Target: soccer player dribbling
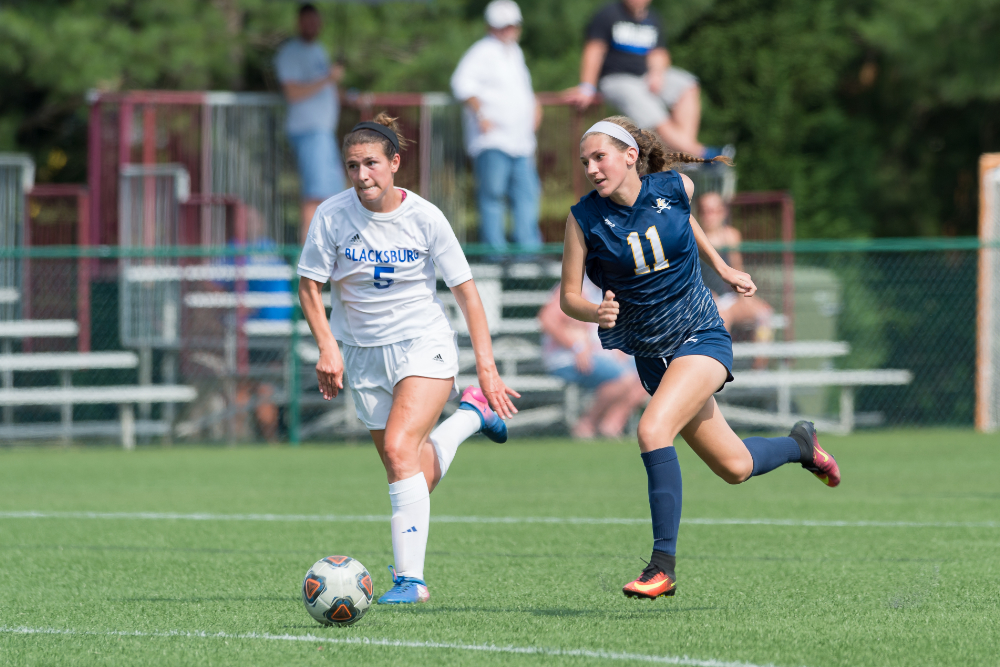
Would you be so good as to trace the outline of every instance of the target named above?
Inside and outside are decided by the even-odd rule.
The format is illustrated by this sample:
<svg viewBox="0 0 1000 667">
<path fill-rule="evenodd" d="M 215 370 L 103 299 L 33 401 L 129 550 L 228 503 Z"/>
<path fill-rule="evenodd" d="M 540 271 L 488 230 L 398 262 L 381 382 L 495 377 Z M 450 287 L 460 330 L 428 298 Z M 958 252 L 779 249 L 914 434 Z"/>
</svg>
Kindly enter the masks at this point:
<svg viewBox="0 0 1000 667">
<path fill-rule="evenodd" d="M 445 475 L 462 441 L 479 431 L 496 442 L 505 442 L 508 433 L 503 419 L 517 412 L 510 399 L 520 395 L 505 386 L 496 369 L 485 312 L 467 261 L 449 222 L 437 207 L 412 192 L 393 186 L 405 142 L 394 119 L 383 113 L 372 122 L 359 123 L 343 140 L 343 157 L 353 187 L 321 203 L 313 219 L 298 265 L 302 311 L 318 344 L 320 357 L 316 367 L 320 392 L 329 401 L 342 390 L 345 371 L 359 419 L 368 427 L 387 474 L 392 512 L 390 524 L 394 559 L 393 587 L 377 601 L 383 604 L 418 603 L 430 599 L 423 573 L 429 523 L 430 493 Z M 445 403 L 458 395 L 456 379 L 459 368 L 456 336 L 436 295 L 435 265 L 453 293 L 467 323 L 474 351 L 480 387 L 466 388 L 457 411 L 435 429 Z M 332 282 L 331 315 L 327 321 L 321 290 L 327 279 Z M 336 341 L 343 343 L 342 355 Z"/>
<path fill-rule="evenodd" d="M 751 298 L 757 290 L 750 276 L 725 264 L 689 211 L 695 186 L 688 177 L 670 169 L 672 162 L 707 162 L 684 154 L 666 154 L 655 135 L 639 128 L 625 116 L 614 116 L 594 124 L 580 139 L 580 158 L 594 190 L 573 206 L 567 220 L 562 270 L 561 308 L 577 320 L 598 323 L 603 347 L 633 354 L 644 387 L 652 397 L 638 425 L 639 448 L 646 469 L 654 541 L 650 562 L 637 579 L 623 586 L 625 596 L 651 599 L 676 593 L 675 557 L 682 502 L 681 472 L 672 442 L 679 434 L 714 473 L 730 484 L 738 484 L 788 463 L 798 462 L 830 488 L 840 484 L 839 468 L 833 458 L 820 447 L 812 422 L 796 422 L 789 437 L 740 439 L 724 420 L 713 395 L 732 379 L 732 342 L 700 273 L 699 255 L 741 296 Z M 580 295 L 584 272 L 605 293 L 601 304 L 590 303 Z"/>
</svg>

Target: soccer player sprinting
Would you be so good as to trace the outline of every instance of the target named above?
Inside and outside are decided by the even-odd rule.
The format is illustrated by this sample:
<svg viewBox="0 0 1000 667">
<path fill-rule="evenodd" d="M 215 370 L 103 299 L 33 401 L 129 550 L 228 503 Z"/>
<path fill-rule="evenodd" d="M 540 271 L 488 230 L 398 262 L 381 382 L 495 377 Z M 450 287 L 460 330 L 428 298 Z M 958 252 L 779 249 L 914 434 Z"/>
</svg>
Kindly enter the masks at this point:
<svg viewBox="0 0 1000 667">
<path fill-rule="evenodd" d="M 461 443 L 477 431 L 497 442 L 505 442 L 508 433 L 503 420 L 517 411 L 509 399 L 520 395 L 504 385 L 496 370 L 486 316 L 466 258 L 447 219 L 437 207 L 412 192 L 394 186 L 394 176 L 400 165 L 400 150 L 406 145 L 393 118 L 382 112 L 373 122 L 359 123 L 343 140 L 343 156 L 353 187 L 325 201 L 317 209 L 298 265 L 301 307 L 321 352 L 316 368 L 321 393 L 329 401 L 342 389 L 345 371 L 358 416 L 369 430 L 387 473 L 392 510 L 393 586 L 378 603 L 417 603 L 430 599 L 423 572 L 429 524 L 430 492 L 445 475 Z M 456 378 L 459 368 L 456 338 L 436 293 L 435 265 L 439 270 L 465 316 L 474 350 L 480 387 L 466 388 L 458 411 L 434 429 L 446 402 L 458 396 Z M 328 324 L 320 288 L 329 279 L 332 283 L 331 313 Z M 343 343 L 342 355 L 336 341 Z"/>
<path fill-rule="evenodd" d="M 676 588 L 675 557 L 682 498 L 681 472 L 672 443 L 678 433 L 718 476 L 733 485 L 796 461 L 832 488 L 840 483 L 837 463 L 819 445 L 813 423 L 802 421 L 794 425 L 789 437 L 770 438 L 752 437 L 741 441 L 726 422 L 712 395 L 732 379 L 732 343 L 709 291 L 700 277 L 699 255 L 740 295 L 751 298 L 757 290 L 749 275 L 726 265 L 689 211 L 694 185 L 688 177 L 670 169 L 669 161 L 706 162 L 680 153 L 666 155 L 657 138 L 622 115 L 596 123 L 581 138 L 580 157 L 594 190 L 573 206 L 567 220 L 562 270 L 561 307 L 575 319 L 598 323 L 603 347 L 633 354 L 644 387 L 652 397 L 638 425 L 638 440 L 647 475 L 654 543 L 651 560 L 639 577 L 622 588 L 626 596 L 648 598 L 673 595 Z M 601 304 L 590 303 L 580 295 L 584 271 L 605 293 Z"/>
</svg>

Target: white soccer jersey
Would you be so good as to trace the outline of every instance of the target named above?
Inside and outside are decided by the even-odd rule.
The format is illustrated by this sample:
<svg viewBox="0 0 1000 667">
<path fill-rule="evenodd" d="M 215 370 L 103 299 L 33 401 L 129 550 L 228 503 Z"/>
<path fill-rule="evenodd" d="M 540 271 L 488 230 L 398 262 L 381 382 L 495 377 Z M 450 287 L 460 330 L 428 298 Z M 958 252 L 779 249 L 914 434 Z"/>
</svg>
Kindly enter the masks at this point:
<svg viewBox="0 0 1000 667">
<path fill-rule="evenodd" d="M 385 345 L 419 337 L 427 333 L 451 331 L 443 305 L 436 295 L 435 264 L 441 272 L 447 287 L 453 287 L 472 278 L 471 270 L 449 222 L 437 207 L 412 192 L 405 190 L 405 198 L 400 206 L 390 213 L 372 213 L 362 206 L 353 188 L 322 202 L 313 218 L 297 269 L 299 275 L 323 283 L 330 279 L 332 286 L 330 326 L 335 338 L 346 344 L 364 347 Z"/>
</svg>

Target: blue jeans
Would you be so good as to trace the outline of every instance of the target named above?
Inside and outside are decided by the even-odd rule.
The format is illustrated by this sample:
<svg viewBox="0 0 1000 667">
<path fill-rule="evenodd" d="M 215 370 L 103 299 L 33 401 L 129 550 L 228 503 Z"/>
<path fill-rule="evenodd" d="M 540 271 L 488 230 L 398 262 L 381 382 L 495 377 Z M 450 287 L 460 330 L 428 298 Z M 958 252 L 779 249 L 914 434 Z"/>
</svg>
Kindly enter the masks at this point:
<svg viewBox="0 0 1000 667">
<path fill-rule="evenodd" d="M 308 133 L 289 135 L 288 138 L 294 149 L 297 160 L 301 187 L 302 199 L 322 201 L 344 190 L 346 186 L 343 168 L 332 131 L 317 131 Z"/>
<path fill-rule="evenodd" d="M 540 184 L 533 156 L 511 156 L 497 149 L 486 149 L 475 158 L 475 171 L 480 231 L 480 241 L 497 250 L 503 250 L 507 245 L 504 222 L 505 200 L 509 200 L 513 222 L 515 243 L 526 248 L 539 248 L 542 242 L 538 227 L 540 192 Z"/>
</svg>

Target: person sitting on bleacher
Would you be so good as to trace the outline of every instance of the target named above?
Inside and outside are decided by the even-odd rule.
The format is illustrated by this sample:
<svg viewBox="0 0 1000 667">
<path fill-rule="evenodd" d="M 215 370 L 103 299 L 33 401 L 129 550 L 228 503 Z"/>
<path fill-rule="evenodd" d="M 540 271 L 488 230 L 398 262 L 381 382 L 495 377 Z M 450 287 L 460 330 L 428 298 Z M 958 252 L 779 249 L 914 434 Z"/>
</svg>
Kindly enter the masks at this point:
<svg viewBox="0 0 1000 667">
<path fill-rule="evenodd" d="M 708 159 L 724 154 L 731 158 L 736 151 L 730 146 L 719 148 L 706 146 L 697 140 L 701 117 L 700 86 L 696 77 L 686 70 L 673 66 L 660 19 L 649 7 L 651 0 L 622 0 L 607 5 L 594 15 L 587 27 L 581 62 L 579 85 L 567 92 L 567 100 L 584 109 L 590 105 L 599 91 L 609 103 L 634 120 L 639 127 L 657 132 L 665 145 L 671 149 Z"/>
<path fill-rule="evenodd" d="M 596 392 L 592 407 L 577 422 L 572 430 L 572 436 L 580 438 L 590 438 L 598 434 L 607 437 L 617 437 L 622 434 L 631 415 L 650 399 L 639 381 L 633 358 L 617 350 L 604 350 L 599 339 L 597 324 L 580 322 L 567 316 L 560 308 L 558 284 L 554 289 L 551 297 L 538 315 L 543 333 L 543 362 L 548 373 L 567 381 Z M 585 295 L 592 300 L 601 302 L 601 291 L 585 277 L 583 288 Z"/>
<path fill-rule="evenodd" d="M 702 259 L 702 277 L 712 294 L 727 331 L 732 334 L 734 329 L 749 326 L 753 331 L 753 339 L 757 342 L 769 342 L 773 340 L 773 331 L 771 327 L 772 309 L 760 296 L 752 299 L 741 298 L 730 286 L 719 278 L 717 273 L 706 266 Z M 742 240 L 740 232 L 729 223 L 729 209 L 722 197 L 717 192 L 708 192 L 697 198 L 698 219 L 709 241 L 728 265 L 738 270 L 743 270 L 742 255 L 737 249 Z"/>
</svg>

